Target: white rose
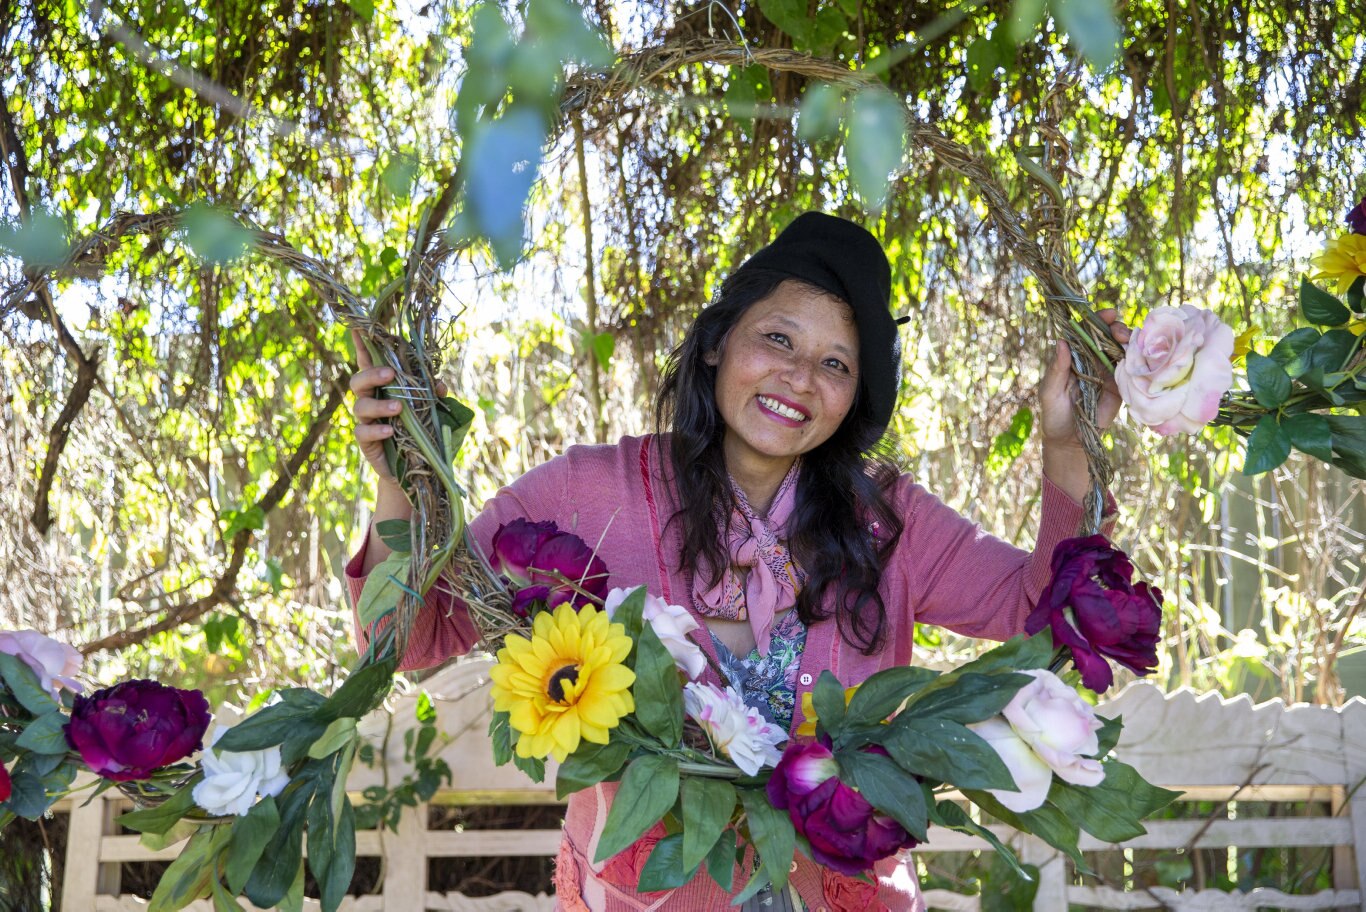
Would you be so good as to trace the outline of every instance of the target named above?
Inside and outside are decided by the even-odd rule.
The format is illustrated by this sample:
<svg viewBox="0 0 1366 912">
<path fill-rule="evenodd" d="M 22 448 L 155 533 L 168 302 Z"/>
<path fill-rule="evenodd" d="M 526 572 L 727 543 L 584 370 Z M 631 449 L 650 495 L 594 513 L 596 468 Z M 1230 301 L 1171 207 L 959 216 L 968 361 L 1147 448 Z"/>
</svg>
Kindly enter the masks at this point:
<svg viewBox="0 0 1366 912">
<path fill-rule="evenodd" d="M 705 668 L 706 658 L 700 647 L 689 638 L 688 634 L 700 627 L 685 607 L 668 604 L 661 598 L 646 593 L 642 616 L 650 625 L 674 660 L 677 667 L 691 680 L 695 680 Z M 622 604 L 633 589 L 615 588 L 608 592 L 604 602 L 604 609 L 610 618 L 618 607 Z"/>
<path fill-rule="evenodd" d="M 722 689 L 710 684 L 688 683 L 684 688 L 684 710 L 703 727 L 714 747 L 723 752 L 747 775 L 755 775 L 763 766 L 774 766 L 782 757 L 776 746 L 786 740 L 786 734 L 767 720 L 758 710 L 747 705 L 733 688 Z"/>
<path fill-rule="evenodd" d="M 47 691 L 56 699 L 60 697 L 59 690 L 64 686 L 78 693 L 84 689 L 73 677 L 80 671 L 82 656 L 76 649 L 31 629 L 0 632 L 0 651 L 14 656 L 24 662 L 37 676 L 43 689 Z"/>
<path fill-rule="evenodd" d="M 1117 387 L 1132 416 L 1161 435 L 1197 432 L 1216 417 L 1222 396 L 1233 383 L 1231 359 L 1235 341 L 1233 330 L 1210 311 L 1188 305 L 1177 307 L 1163 306 L 1152 309 L 1142 327 L 1136 329 L 1114 374 Z"/>
<path fill-rule="evenodd" d="M 1036 809 L 1044 803 L 1051 785 L 1052 773 L 1049 767 L 1003 718 L 997 716 L 968 726 L 994 749 L 1012 775 L 1018 791 L 995 789 L 987 790 L 1004 806 L 1014 812 L 1021 813 Z"/>
<path fill-rule="evenodd" d="M 1094 786 L 1102 782 L 1105 774 L 1101 762 L 1090 758 L 1099 751 L 1097 731 L 1103 726 L 1092 706 L 1054 674 L 1045 670 L 1031 670 L 1022 672 L 1035 677 L 1035 681 L 1022 687 L 1001 713 L 1019 736 L 1037 753 L 1041 760 L 1064 780 L 1077 785 Z"/>
<path fill-rule="evenodd" d="M 205 778 L 193 788 L 193 798 L 200 807 L 212 814 L 222 816 L 248 814 L 258 797 L 277 796 L 289 782 L 288 773 L 282 769 L 281 751 L 278 745 L 255 751 L 236 752 L 230 751 L 216 752 L 213 746 L 230 727 L 221 725 L 215 731 L 200 761 Z"/>
</svg>

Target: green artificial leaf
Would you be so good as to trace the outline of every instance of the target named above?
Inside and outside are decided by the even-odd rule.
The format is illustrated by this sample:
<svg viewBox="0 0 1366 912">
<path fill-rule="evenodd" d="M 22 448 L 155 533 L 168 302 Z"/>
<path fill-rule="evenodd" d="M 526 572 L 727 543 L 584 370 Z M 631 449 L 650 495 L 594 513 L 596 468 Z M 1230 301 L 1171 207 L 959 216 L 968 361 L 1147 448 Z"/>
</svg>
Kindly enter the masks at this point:
<svg viewBox="0 0 1366 912">
<path fill-rule="evenodd" d="M 225 869 L 227 885 L 234 895 L 240 894 L 266 847 L 280 826 L 279 812 L 274 797 L 264 797 L 245 814 L 232 823 L 232 838 Z"/>
<path fill-rule="evenodd" d="M 856 788 L 869 803 L 898 822 L 917 841 L 925 842 L 928 823 L 926 802 L 918 781 L 889 758 L 879 754 L 855 750 L 838 752 L 836 758 L 843 773 L 841 779 Z"/>
<path fill-rule="evenodd" d="M 194 808 L 193 789 L 203 778 L 203 773 L 198 773 L 178 789 L 171 798 L 156 806 L 123 814 L 118 819 L 118 823 L 125 828 L 144 833 L 165 834 L 188 812 Z"/>
<path fill-rule="evenodd" d="M 738 793 L 744 808 L 751 836 L 761 860 L 761 870 L 766 871 L 776 890 L 781 890 L 786 884 L 796 847 L 796 833 L 788 813 L 774 807 L 770 802 L 765 791 L 758 789 L 739 789 Z"/>
<path fill-rule="evenodd" d="M 184 841 L 194 835 L 204 824 L 200 821 L 182 818 L 164 834 L 148 833 L 141 834 L 138 839 L 139 844 L 150 851 L 157 852 Z"/>
<path fill-rule="evenodd" d="M 1247 374 L 1250 387 L 1256 400 L 1263 406 L 1270 409 L 1278 408 L 1289 398 L 1292 387 L 1292 380 L 1281 365 L 1272 358 L 1251 351 L 1246 355 Z"/>
<path fill-rule="evenodd" d="M 200 258 L 212 264 L 228 263 L 244 256 L 254 244 L 255 234 L 243 226 L 231 215 L 201 203 L 196 203 L 185 210 L 181 216 L 181 225 L 185 231 L 187 243 Z"/>
<path fill-rule="evenodd" d="M 390 688 L 398 658 L 391 656 L 368 665 L 364 665 L 352 671 L 345 681 L 324 703 L 317 711 L 318 719 L 326 723 L 344 717 L 360 718 L 380 705 Z"/>
<path fill-rule="evenodd" d="M 639 586 L 629 592 L 626 598 L 616 609 L 612 616 L 612 624 L 619 623 L 623 625 L 624 633 L 632 642 L 632 651 L 627 655 L 626 664 L 631 667 L 635 665 L 637 645 L 644 624 L 643 612 L 646 590 L 644 586 Z"/>
<path fill-rule="evenodd" d="M 615 775 L 625 763 L 630 751 L 629 745 L 621 742 L 613 741 L 606 745 L 585 742 L 559 765 L 556 782 L 557 800 L 563 800 L 570 794 L 595 785 Z"/>
<path fill-rule="evenodd" d="M 319 885 L 321 906 L 324 912 L 335 912 L 345 897 L 354 874 L 356 849 L 354 807 L 343 797 L 340 814 L 333 815 L 329 789 L 326 794 L 321 791 L 315 795 L 310 809 L 308 828 L 308 865 Z"/>
<path fill-rule="evenodd" d="M 1147 831 L 1140 822 L 1143 818 L 1179 798 L 1182 793 L 1151 785 L 1131 767 L 1117 761 L 1106 761 L 1105 766 L 1105 779 L 1099 786 L 1087 787 L 1072 785 L 1055 776 L 1047 800 L 1082 829 L 1104 842 L 1119 843 L 1142 835 Z"/>
<path fill-rule="evenodd" d="M 0 677 L 8 690 L 22 707 L 37 718 L 59 710 L 59 703 L 42 687 L 38 678 L 29 666 L 18 658 L 7 653 L 0 653 Z"/>
<path fill-rule="evenodd" d="M 1366 275 L 1356 277 L 1350 285 L 1346 295 L 1347 304 L 1353 312 L 1366 315 Z"/>
<path fill-rule="evenodd" d="M 800 104 L 796 138 L 807 143 L 812 143 L 834 135 L 844 114 L 844 102 L 842 90 L 833 84 L 817 81 L 806 90 Z"/>
<path fill-rule="evenodd" d="M 1314 346 L 1322 338 L 1322 333 L 1316 329 L 1306 327 L 1294 330 L 1278 341 L 1269 354 L 1271 358 L 1281 364 L 1291 378 L 1297 378 L 1309 367 L 1302 357 L 1302 353 Z"/>
<path fill-rule="evenodd" d="M 907 137 L 906 115 L 902 103 L 888 90 L 880 86 L 859 89 L 850 101 L 845 151 L 851 183 L 869 211 L 880 210 L 887 197 L 892 174 L 900 169 L 906 149 Z"/>
<path fill-rule="evenodd" d="M 658 842 L 641 870 L 637 886 L 638 891 L 642 893 L 674 889 L 686 884 L 696 875 L 699 865 L 688 868 L 682 863 L 684 833 L 675 833 L 665 837 Z"/>
<path fill-rule="evenodd" d="M 1097 71 L 1107 69 L 1114 61 L 1120 45 L 1121 35 L 1120 26 L 1111 0 L 1053 0 L 1050 7 L 1071 40 Z"/>
<path fill-rule="evenodd" d="M 1324 416 L 1312 413 L 1303 413 L 1284 418 L 1280 423 L 1282 428 L 1295 448 L 1326 462 L 1332 461 L 1332 432 L 1328 421 Z"/>
<path fill-rule="evenodd" d="M 673 805 L 679 793 L 679 770 L 677 760 L 663 755 L 651 754 L 637 758 L 628 765 L 615 798 L 612 802 L 594 860 L 595 863 L 605 861 L 627 848 L 663 817 Z"/>
<path fill-rule="evenodd" d="M 64 756 L 71 750 L 66 738 L 67 717 L 63 714 L 50 712 L 39 717 L 24 727 L 16 742 L 17 747 L 43 755 Z"/>
<path fill-rule="evenodd" d="M 844 690 L 835 676 L 828 670 L 823 670 L 812 692 L 813 707 L 817 716 L 819 727 L 833 739 L 838 740 L 846 728 L 845 720 L 846 706 L 844 698 Z"/>
<path fill-rule="evenodd" d="M 1245 463 L 1242 469 L 1243 475 L 1254 476 L 1277 468 L 1289 457 L 1291 449 L 1290 439 L 1277 420 L 1276 415 L 1265 415 L 1260 419 L 1247 439 Z"/>
<path fill-rule="evenodd" d="M 318 767 L 306 767 L 298 772 L 282 794 L 276 798 L 280 819 L 280 824 L 253 869 L 244 888 L 245 895 L 258 907 L 268 909 L 280 904 L 293 885 L 302 865 L 304 827 L 308 809 L 318 785 Z"/>
<path fill-rule="evenodd" d="M 36 774 L 27 770 L 21 770 L 17 768 L 10 775 L 10 784 L 11 790 L 8 799 L 0 803 L 0 809 L 5 809 L 17 816 L 30 820 L 37 820 L 43 816 L 58 796 L 49 794 L 42 779 Z"/>
<path fill-rule="evenodd" d="M 215 746 L 217 750 L 239 752 L 257 750 L 281 744 L 293 733 L 304 720 L 312 718 L 318 710 L 300 707 L 281 702 L 266 707 L 249 716 L 226 731 L 219 739 Z"/>
<path fill-rule="evenodd" d="M 1040 885 L 1039 868 L 1034 865 L 1022 866 L 1012 855 L 998 852 L 991 861 L 982 877 L 980 898 L 981 912 L 1032 912 Z"/>
<path fill-rule="evenodd" d="M 342 717 L 333 721 L 328 725 L 323 734 L 312 743 L 307 752 L 308 757 L 321 760 L 340 749 L 353 743 L 357 739 L 356 726 L 357 719 L 353 717 Z"/>
<path fill-rule="evenodd" d="M 326 732 L 328 724 L 314 717 L 309 716 L 300 719 L 281 744 L 281 762 L 286 767 L 290 767 L 298 761 L 305 758 L 313 744 Z"/>
<path fill-rule="evenodd" d="M 206 826 L 193 836 L 178 856 L 163 873 L 149 902 L 148 912 L 176 912 L 195 900 L 209 896 L 211 879 L 216 876 L 218 855 L 227 843 L 230 833 L 228 827 Z"/>
<path fill-rule="evenodd" d="M 1342 371 L 1362 343 L 1362 338 L 1345 329 L 1331 329 L 1326 332 L 1311 346 L 1301 354 L 1305 374 L 1317 370 L 1326 375 Z"/>
<path fill-rule="evenodd" d="M 1318 288 L 1307 279 L 1302 279 L 1299 293 L 1300 309 L 1306 321 L 1319 326 L 1340 326 L 1351 320 L 1351 313 L 1337 298 Z"/>
<path fill-rule="evenodd" d="M 7 250 L 22 260 L 25 266 L 31 269 L 49 269 L 60 265 L 65 259 L 70 249 L 64 222 L 58 217 L 48 212 L 39 210 L 33 212 L 28 220 L 17 225 L 0 224 L 0 250 Z"/>
<path fill-rule="evenodd" d="M 683 869 L 695 871 L 708 855 L 722 833 L 729 824 L 735 811 L 738 798 L 734 786 L 726 780 L 694 776 L 683 779 L 681 788 L 683 829 L 681 855 Z"/>
<path fill-rule="evenodd" d="M 982 738 L 962 724 L 943 718 L 923 718 L 911 713 L 904 713 L 892 724 L 890 733 L 883 739 L 883 744 L 897 764 L 904 770 L 966 789 L 1013 789 L 1015 784 L 1011 773 L 994 749 Z"/>
<path fill-rule="evenodd" d="M 986 675 L 1017 672 L 1023 670 L 1046 668 L 1052 658 L 1054 649 L 1050 631 L 1046 629 L 1033 636 L 1018 635 L 986 652 L 977 658 L 943 675 L 933 688 L 945 687 L 961 676 L 969 674 Z"/>
<path fill-rule="evenodd" d="M 851 699 L 845 712 L 846 723 L 851 726 L 864 726 L 883 722 L 897 710 L 904 701 L 939 677 L 940 673 L 919 667 L 905 666 L 885 669 L 874 674 L 859 686 Z"/>
<path fill-rule="evenodd" d="M 545 771 L 545 762 L 543 758 L 533 757 L 523 757 L 514 753 L 512 759 L 514 765 L 536 784 L 544 781 Z"/>
<path fill-rule="evenodd" d="M 1012 828 L 1036 835 L 1054 848 L 1067 855 L 1082 873 L 1090 873 L 1090 869 L 1080 851 L 1078 844 L 1080 833 L 1080 827 L 1056 807 L 1047 803 L 1032 811 L 1021 813 L 1012 812 L 986 791 L 969 790 L 964 792 L 965 797 L 991 815 Z"/>
<path fill-rule="evenodd" d="M 1103 724 L 1097 733 L 1099 747 L 1095 756 L 1098 758 L 1107 756 L 1116 746 L 1122 733 L 1123 727 L 1122 716 L 1110 718 L 1097 715 L 1096 719 Z"/>
<path fill-rule="evenodd" d="M 1021 688 L 1033 680 L 1029 675 L 1015 673 L 982 674 L 970 672 L 942 677 L 943 685 L 924 689 L 910 699 L 904 712 L 920 719 L 941 718 L 966 724 L 981 721 L 999 713 Z"/>
<path fill-rule="evenodd" d="M 737 847 L 737 834 L 733 828 L 726 828 L 712 847 L 705 860 L 708 873 L 723 891 L 729 894 L 732 890 L 734 878 L 735 858 Z"/>
<path fill-rule="evenodd" d="M 1332 434 L 1332 443 L 1335 456 L 1333 464 L 1352 476 L 1358 478 L 1366 478 L 1366 416 L 1331 415 L 1325 417 Z"/>
<path fill-rule="evenodd" d="M 371 571 L 362 590 L 356 609 L 360 623 L 366 627 L 373 625 L 396 607 L 405 587 L 412 555 L 405 551 L 395 551 Z"/>
<path fill-rule="evenodd" d="M 213 900 L 214 912 L 245 912 L 244 907 L 226 890 L 217 877 L 210 877 L 211 894 Z"/>
<path fill-rule="evenodd" d="M 301 858 L 297 865 L 294 879 L 278 906 L 279 912 L 303 912 L 304 891 L 306 882 L 305 871 L 305 866 Z"/>
<path fill-rule="evenodd" d="M 636 641 L 635 674 L 637 678 L 632 689 L 636 718 L 649 733 L 660 740 L 665 747 L 672 748 L 678 745 L 682 736 L 684 708 L 678 673 L 674 660 L 650 625 L 646 623 Z"/>
<path fill-rule="evenodd" d="M 1014 852 L 1008 847 L 988 828 L 972 820 L 965 810 L 952 801 L 941 801 L 928 805 L 930 821 L 940 826 L 977 836 L 991 844 L 1000 858 L 1020 877 L 1026 880 L 1037 879 L 1037 869 L 1033 866 L 1022 866 Z"/>
<path fill-rule="evenodd" d="M 731 908 L 741 908 L 747 901 L 773 882 L 768 864 L 760 864 L 755 870 L 747 884 L 731 901 Z"/>
<path fill-rule="evenodd" d="M 410 520 L 391 519 L 379 521 L 376 525 L 376 530 L 385 545 L 395 552 L 411 552 L 411 524 Z M 401 579 L 406 577 L 406 568 L 404 568 L 404 574 Z"/>
<path fill-rule="evenodd" d="M 513 754 L 510 721 L 510 714 L 505 711 L 494 711 L 491 716 L 488 731 L 493 753 L 493 758 L 496 766 L 502 766 L 511 761 Z M 571 756 L 566 762 L 570 762 L 575 758 Z"/>
<path fill-rule="evenodd" d="M 451 433 L 445 444 L 447 459 L 454 460 L 474 420 L 474 412 L 460 400 L 447 396 L 437 400 L 437 417 L 441 427 Z"/>
</svg>

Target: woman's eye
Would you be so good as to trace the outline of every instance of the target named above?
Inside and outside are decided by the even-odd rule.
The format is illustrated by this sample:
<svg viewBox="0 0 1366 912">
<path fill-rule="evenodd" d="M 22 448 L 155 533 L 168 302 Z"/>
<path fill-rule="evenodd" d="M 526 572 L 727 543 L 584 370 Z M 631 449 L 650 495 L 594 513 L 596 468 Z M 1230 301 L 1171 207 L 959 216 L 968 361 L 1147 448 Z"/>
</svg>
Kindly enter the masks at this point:
<svg viewBox="0 0 1366 912">
<path fill-rule="evenodd" d="M 785 334 L 777 332 L 771 332 L 766 335 L 769 339 L 785 346 L 790 347 L 790 343 L 788 338 Z"/>
<path fill-rule="evenodd" d="M 844 363 L 839 360 L 834 358 L 831 358 L 824 361 L 827 366 L 844 373 L 848 373 L 849 369 Z"/>
</svg>

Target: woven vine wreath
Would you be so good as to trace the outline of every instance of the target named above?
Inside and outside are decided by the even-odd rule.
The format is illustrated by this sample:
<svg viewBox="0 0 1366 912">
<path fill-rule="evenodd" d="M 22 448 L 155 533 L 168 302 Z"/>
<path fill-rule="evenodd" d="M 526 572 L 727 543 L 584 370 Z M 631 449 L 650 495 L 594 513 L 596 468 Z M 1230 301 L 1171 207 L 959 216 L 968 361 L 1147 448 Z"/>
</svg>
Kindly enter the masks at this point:
<svg viewBox="0 0 1366 912">
<path fill-rule="evenodd" d="M 967 178 L 986 205 L 991 225 L 1040 285 L 1054 332 L 1070 343 L 1079 389 L 1078 423 L 1093 482 L 1081 531 L 1054 555 L 1055 577 L 1022 636 L 945 675 L 915 667 L 887 670 L 850 689 L 825 672 L 812 695 L 810 732 L 789 743 L 727 692 L 701 684 L 680 625 L 687 613 L 643 591 L 606 593 L 588 573 L 479 553 L 466 539 L 463 495 L 452 466 L 473 414 L 457 400 L 436 394 L 438 273 L 456 249 L 439 227 L 460 194 L 454 180 L 426 214 L 403 276 L 368 303 L 278 235 L 252 228 L 252 252 L 302 276 L 337 318 L 358 332 L 373 361 L 396 370 L 386 393 L 406 404 L 387 450 L 391 466 L 413 505 L 413 519 L 379 530 L 395 552 L 371 574 L 357 608 L 375 633 L 355 670 L 330 696 L 296 687 L 229 729 L 194 760 L 210 718 L 202 695 L 137 680 L 80 697 L 67 686 L 75 651 L 36 635 L 0 634 L 0 825 L 16 816 L 36 819 L 68 790 L 82 768 L 129 795 L 138 807 L 119 822 L 167 844 L 189 836 L 152 897 L 152 910 L 174 910 L 205 896 L 229 910 L 243 894 L 259 907 L 302 907 L 305 844 L 324 910 L 338 908 L 355 870 L 355 811 L 344 787 L 359 746 L 356 721 L 381 705 L 426 594 L 439 587 L 467 604 L 488 652 L 496 654 L 494 753 L 540 779 L 548 755 L 557 758 L 560 797 L 610 779 L 620 782 L 595 861 L 605 860 L 662 823 L 664 832 L 640 873 L 639 890 L 667 889 L 704 875 L 743 898 L 785 884 L 794 853 L 801 852 L 841 875 L 863 878 L 876 860 L 925 839 L 930 823 L 987 839 L 1022 876 L 1028 876 L 978 811 L 1051 843 L 1084 870 L 1079 832 L 1116 842 L 1142 834 L 1141 819 L 1175 798 L 1111 757 L 1121 723 L 1097 717 L 1074 687 L 1104 690 L 1112 679 L 1108 658 L 1142 674 L 1154 665 L 1162 596 L 1133 578 L 1129 560 L 1098 534 L 1111 467 L 1095 421 L 1101 379 L 1125 356 L 1092 311 L 1067 250 L 1069 211 L 1062 189 L 1070 150 L 1054 119 L 1061 85 L 1044 101 L 1043 157 L 1016 159 L 1040 189 L 1038 209 L 1024 220 L 981 158 L 906 113 L 909 142 Z M 1306 322 L 1264 355 L 1248 354 L 1248 389 L 1223 393 L 1210 420 L 1249 435 L 1249 469 L 1266 471 L 1296 447 L 1366 477 L 1366 428 L 1342 410 L 1363 402 L 1360 277 L 1338 276 L 1346 304 L 1306 283 L 1301 300 Z M 639 52 L 603 76 L 579 76 L 566 82 L 560 119 L 649 85 L 657 75 L 691 63 L 755 63 L 812 77 L 851 94 L 872 86 L 871 78 L 799 53 L 700 42 Z M 184 224 L 182 211 L 120 215 L 72 247 L 63 261 L 5 292 L 6 309 L 53 279 L 101 270 L 129 236 L 170 237 Z M 170 734 L 132 761 L 106 738 L 109 716 L 163 719 Z M 1043 705 L 1066 707 L 1087 734 L 1077 743 L 1043 745 L 1027 733 L 1030 714 Z M 600 646 L 594 659 L 564 655 L 540 694 L 518 689 L 517 675 L 536 677 L 528 658 L 572 641 Z M 1098 600 L 1121 614 L 1137 638 L 1121 641 L 1086 617 Z M 537 701 L 592 717 L 571 736 L 548 725 Z M 524 523 L 506 536 L 566 536 L 565 531 Z M 863 810 L 854 822 L 825 813 L 831 800 Z"/>
</svg>

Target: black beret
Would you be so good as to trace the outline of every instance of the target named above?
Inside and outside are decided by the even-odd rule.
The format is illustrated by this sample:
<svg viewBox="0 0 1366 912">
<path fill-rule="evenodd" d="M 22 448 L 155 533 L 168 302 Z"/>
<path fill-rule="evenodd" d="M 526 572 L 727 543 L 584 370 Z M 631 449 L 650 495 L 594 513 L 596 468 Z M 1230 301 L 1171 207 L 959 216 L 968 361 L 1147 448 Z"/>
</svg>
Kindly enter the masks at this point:
<svg viewBox="0 0 1366 912">
<path fill-rule="evenodd" d="M 853 310 L 860 347 L 860 378 L 871 416 L 882 433 L 891 419 L 899 386 L 901 350 L 896 323 L 890 312 L 890 267 L 882 246 L 869 231 L 849 220 L 818 212 L 807 212 L 794 219 L 772 242 L 741 264 L 736 273 L 749 269 L 773 270 L 804 280 L 846 301 Z"/>
</svg>

